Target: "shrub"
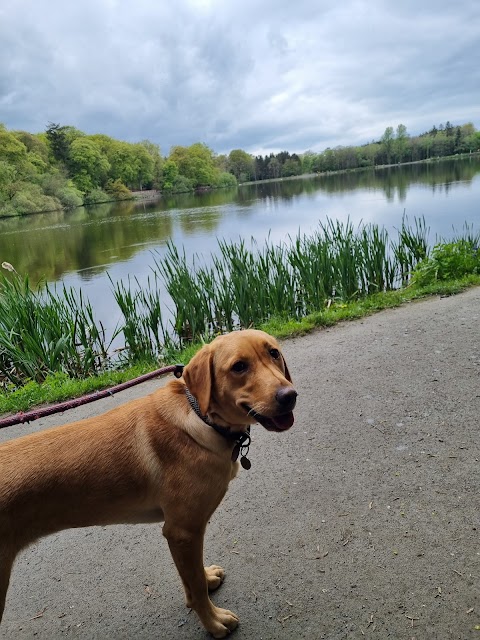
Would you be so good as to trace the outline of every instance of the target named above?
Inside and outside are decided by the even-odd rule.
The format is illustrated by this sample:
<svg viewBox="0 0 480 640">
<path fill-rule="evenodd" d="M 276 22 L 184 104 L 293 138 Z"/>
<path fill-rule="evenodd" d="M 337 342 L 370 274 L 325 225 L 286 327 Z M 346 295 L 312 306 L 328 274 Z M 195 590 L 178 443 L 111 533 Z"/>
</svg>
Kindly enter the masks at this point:
<svg viewBox="0 0 480 640">
<path fill-rule="evenodd" d="M 469 274 L 476 274 L 480 273 L 480 257 L 478 245 L 469 240 L 460 239 L 454 242 L 443 244 L 437 244 L 433 249 L 429 257 L 420 262 L 413 273 L 412 279 L 412 283 L 417 285 L 424 286 L 439 280 L 457 279 Z"/>
<path fill-rule="evenodd" d="M 74 187 L 65 186 L 65 187 L 57 192 L 57 197 L 60 201 L 64 208 L 71 209 L 77 207 L 82 206 L 83 200 L 81 193 Z"/>
<path fill-rule="evenodd" d="M 48 174 L 47 174 L 40 179 L 40 184 L 46 195 L 55 197 L 59 200 L 63 207 L 67 209 L 77 207 L 83 205 L 83 197 L 81 192 L 75 186 L 73 182 L 65 177 L 59 172 L 53 172 Z"/>
<path fill-rule="evenodd" d="M 177 193 L 190 192 L 194 190 L 194 184 L 192 180 L 182 175 L 178 175 L 174 180 L 173 185 L 171 190 Z"/>
<path fill-rule="evenodd" d="M 91 205 L 104 202 L 112 202 L 112 196 L 108 194 L 99 188 L 96 188 L 91 190 L 88 194 L 85 195 L 83 201 L 85 205 Z"/>
<path fill-rule="evenodd" d="M 120 179 L 113 180 L 109 180 L 104 190 L 116 200 L 121 200 L 132 199 L 132 194 L 130 190 L 122 183 Z"/>
<path fill-rule="evenodd" d="M 18 214 L 11 202 L 12 201 L 3 201 L 1 197 L 0 198 L 0 217 L 8 217 L 17 216 Z"/>
<path fill-rule="evenodd" d="M 237 185 L 237 181 L 234 175 L 230 173 L 226 172 L 220 172 L 215 184 L 218 188 L 233 187 Z"/>
<path fill-rule="evenodd" d="M 17 190 L 11 200 L 11 204 L 15 210 L 17 214 L 21 215 L 25 214 L 58 210 L 62 208 L 58 199 L 52 196 L 45 195 L 39 185 L 22 182 L 17 184 Z"/>
</svg>

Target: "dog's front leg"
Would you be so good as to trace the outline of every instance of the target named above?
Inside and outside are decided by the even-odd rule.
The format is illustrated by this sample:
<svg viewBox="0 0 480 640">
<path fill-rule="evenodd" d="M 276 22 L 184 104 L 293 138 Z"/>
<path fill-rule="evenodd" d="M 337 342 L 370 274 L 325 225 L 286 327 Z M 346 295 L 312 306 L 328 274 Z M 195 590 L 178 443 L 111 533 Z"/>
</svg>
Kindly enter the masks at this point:
<svg viewBox="0 0 480 640">
<path fill-rule="evenodd" d="M 196 612 L 205 628 L 216 638 L 223 638 L 238 626 L 238 617 L 230 611 L 215 606 L 211 601 L 208 595 L 208 585 L 212 568 L 205 569 L 203 565 L 203 547 L 204 529 L 198 530 L 190 530 L 186 528 L 181 528 L 166 522 L 163 528 L 163 534 L 167 539 L 172 556 L 183 583 L 186 597 L 186 605 Z M 222 571 L 219 567 L 214 568 Z"/>
</svg>

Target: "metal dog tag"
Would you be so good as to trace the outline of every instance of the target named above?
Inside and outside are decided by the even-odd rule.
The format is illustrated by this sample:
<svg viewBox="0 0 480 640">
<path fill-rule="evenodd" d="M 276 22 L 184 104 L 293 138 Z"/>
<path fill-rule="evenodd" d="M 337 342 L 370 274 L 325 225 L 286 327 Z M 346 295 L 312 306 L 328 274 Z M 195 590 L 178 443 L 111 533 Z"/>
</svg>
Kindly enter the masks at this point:
<svg viewBox="0 0 480 640">
<path fill-rule="evenodd" d="M 240 461 L 241 466 L 246 470 L 249 470 L 251 467 L 251 463 L 249 459 L 244 456 L 241 456 Z"/>
</svg>

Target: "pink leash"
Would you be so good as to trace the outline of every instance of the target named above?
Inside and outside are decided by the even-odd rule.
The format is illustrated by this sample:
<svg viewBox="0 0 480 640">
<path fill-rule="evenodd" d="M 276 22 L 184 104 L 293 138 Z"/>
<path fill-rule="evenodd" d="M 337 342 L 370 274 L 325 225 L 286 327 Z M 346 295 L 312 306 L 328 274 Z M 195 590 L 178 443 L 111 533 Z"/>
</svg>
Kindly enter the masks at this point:
<svg viewBox="0 0 480 640">
<path fill-rule="evenodd" d="M 151 379 L 167 373 L 173 372 L 177 377 L 181 377 L 183 370 L 183 365 L 171 365 L 143 375 L 134 379 L 100 391 L 60 403 L 42 408 L 26 412 L 20 412 L 10 416 L 0 419 L 0 429 L 14 425 L 33 421 L 50 415 L 68 410 L 106 397 Z"/>
</svg>

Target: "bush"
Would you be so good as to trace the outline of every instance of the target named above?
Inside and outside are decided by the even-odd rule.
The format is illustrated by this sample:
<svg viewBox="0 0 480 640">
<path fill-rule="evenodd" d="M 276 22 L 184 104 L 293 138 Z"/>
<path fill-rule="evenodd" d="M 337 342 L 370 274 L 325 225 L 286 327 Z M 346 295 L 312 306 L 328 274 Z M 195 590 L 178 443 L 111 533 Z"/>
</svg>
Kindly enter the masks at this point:
<svg viewBox="0 0 480 640">
<path fill-rule="evenodd" d="M 45 195 L 39 185 L 21 182 L 17 184 L 17 191 L 11 200 L 11 204 L 15 210 L 17 214 L 21 215 L 25 214 L 58 210 L 62 208 L 58 199 L 52 196 Z"/>
<path fill-rule="evenodd" d="M 215 185 L 220 188 L 233 187 L 237 185 L 237 180 L 233 174 L 226 172 L 221 172 L 218 176 Z"/>
<path fill-rule="evenodd" d="M 108 202 L 112 202 L 112 196 L 106 193 L 102 190 L 98 188 L 95 188 L 85 195 L 83 199 L 84 205 L 91 205 L 99 203 Z"/>
<path fill-rule="evenodd" d="M 77 207 L 82 206 L 83 200 L 81 193 L 74 187 L 65 186 L 65 187 L 57 192 L 57 197 L 60 201 L 64 208 L 71 209 Z"/>
<path fill-rule="evenodd" d="M 178 175 L 174 180 L 172 188 L 172 192 L 179 193 L 190 192 L 194 190 L 194 181 L 182 175 Z"/>
<path fill-rule="evenodd" d="M 83 205 L 83 198 L 82 194 L 75 186 L 73 182 L 65 177 L 59 172 L 53 172 L 48 174 L 47 174 L 40 179 L 40 184 L 46 195 L 55 197 L 59 200 L 63 207 L 67 209 L 77 207 Z"/>
<path fill-rule="evenodd" d="M 3 201 L 0 195 L 0 217 L 8 217 L 17 216 L 18 214 L 14 207 L 10 201 Z"/>
<path fill-rule="evenodd" d="M 438 280 L 458 279 L 469 274 L 476 274 L 480 273 L 480 256 L 478 244 L 470 240 L 461 239 L 454 242 L 443 244 L 437 244 L 433 249 L 429 257 L 420 262 L 414 271 L 412 278 L 412 283 L 421 286 L 429 285 Z"/>
<path fill-rule="evenodd" d="M 118 179 L 114 180 L 109 180 L 107 184 L 105 189 L 107 193 L 111 195 L 113 199 L 118 200 L 123 200 L 132 199 L 132 194 L 130 190 Z"/>
</svg>

